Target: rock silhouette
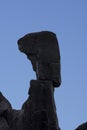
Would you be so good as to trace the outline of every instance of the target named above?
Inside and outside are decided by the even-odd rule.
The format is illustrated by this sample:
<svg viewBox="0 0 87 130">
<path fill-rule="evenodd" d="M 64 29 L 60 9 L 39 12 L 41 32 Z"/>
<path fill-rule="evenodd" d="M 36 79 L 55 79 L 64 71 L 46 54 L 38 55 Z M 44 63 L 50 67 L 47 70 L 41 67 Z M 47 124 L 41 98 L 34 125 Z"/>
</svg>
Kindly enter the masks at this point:
<svg viewBox="0 0 87 130">
<path fill-rule="evenodd" d="M 55 34 L 52 32 L 47 31 L 43 31 L 41 32 L 37 32 L 28 34 L 18 40 L 18 46 L 20 51 L 25 53 L 30 61 L 31 61 L 33 68 L 33 69 L 36 73 L 37 80 L 32 80 L 30 81 L 30 85 L 28 93 L 29 97 L 28 98 L 22 106 L 21 110 L 17 110 L 13 109 L 11 105 L 7 99 L 0 93 L 0 130 L 60 130 L 57 116 L 56 111 L 56 107 L 54 97 L 54 91 L 55 87 L 59 87 L 61 83 L 60 64 L 60 55 L 58 41 Z"/>
<path fill-rule="evenodd" d="M 77 128 L 74 130 L 87 130 L 87 122 L 86 122 L 82 124 Z"/>
<path fill-rule="evenodd" d="M 48 80 L 53 82 L 53 86 L 56 87 L 60 86 L 61 82 L 60 67 L 60 54 L 58 42 L 56 35 L 53 32 L 43 31 L 41 32 L 40 32 L 28 34 L 18 40 L 18 42 L 19 50 L 27 55 L 28 59 L 31 61 L 33 68 L 33 69 L 36 73 L 37 79 L 44 80 Z"/>
<path fill-rule="evenodd" d="M 56 107 L 54 97 L 54 93 L 55 87 L 59 87 L 61 83 L 61 71 L 60 56 L 60 52 L 57 38 L 55 33 L 48 31 L 44 31 L 40 32 L 37 32 L 28 34 L 19 39 L 17 43 L 18 43 L 18 47 L 20 51 L 26 54 L 28 59 L 31 61 L 33 69 L 36 73 L 37 80 L 32 80 L 30 81 L 30 85 L 28 93 L 28 98 L 23 104 L 20 110 L 17 110 L 13 109 L 9 101 L 5 98 L 1 92 L 0 93 L 0 130 L 60 130 L 60 129 L 56 112 Z M 87 122 L 85 123 L 84 123 L 75 129 L 76 130 L 87 130 Z"/>
</svg>

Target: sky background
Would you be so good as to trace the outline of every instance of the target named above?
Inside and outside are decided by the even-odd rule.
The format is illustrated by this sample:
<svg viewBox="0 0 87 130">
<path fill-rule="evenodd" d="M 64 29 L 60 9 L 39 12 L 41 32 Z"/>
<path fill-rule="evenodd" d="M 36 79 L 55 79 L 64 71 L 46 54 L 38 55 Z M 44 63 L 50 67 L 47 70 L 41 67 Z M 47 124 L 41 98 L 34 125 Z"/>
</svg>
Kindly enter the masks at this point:
<svg viewBox="0 0 87 130">
<path fill-rule="evenodd" d="M 63 130 L 74 130 L 78 125 L 83 123 L 87 121 L 87 105 L 86 101 L 87 97 L 87 0 L 49 0 L 13 0 L 15 1 L 9 0 L 1 0 L 0 3 L 0 90 L 7 98 L 15 109 L 20 109 L 25 100 L 27 99 L 28 95 L 29 83 L 31 79 L 36 79 L 36 77 L 30 62 L 25 55 L 18 50 L 17 41 L 18 39 L 28 33 L 41 31 L 46 30 L 55 32 L 57 36 L 59 43 L 61 55 L 61 71 L 62 83 L 60 87 L 55 90 L 55 99 L 56 103 L 57 111 L 60 127 Z"/>
</svg>

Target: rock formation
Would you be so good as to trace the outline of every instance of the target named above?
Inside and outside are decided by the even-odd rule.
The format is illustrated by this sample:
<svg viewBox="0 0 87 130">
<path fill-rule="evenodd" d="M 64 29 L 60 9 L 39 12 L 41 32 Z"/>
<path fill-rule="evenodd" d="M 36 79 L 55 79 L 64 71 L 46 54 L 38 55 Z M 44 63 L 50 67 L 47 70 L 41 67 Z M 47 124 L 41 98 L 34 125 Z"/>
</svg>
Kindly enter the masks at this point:
<svg viewBox="0 0 87 130">
<path fill-rule="evenodd" d="M 87 122 L 86 122 L 82 124 L 77 128 L 74 130 L 87 130 Z"/>
<path fill-rule="evenodd" d="M 60 66 L 60 55 L 58 43 L 56 36 L 54 33 L 46 31 L 41 31 L 43 32 L 40 32 L 28 34 L 18 40 L 18 46 L 20 51 L 26 54 L 28 58 L 31 62 L 33 67 L 33 69 L 36 73 L 37 80 L 31 80 L 30 85 L 29 96 L 28 100 L 24 103 L 22 108 L 25 112 L 25 116 L 26 114 L 24 121 L 27 126 L 29 126 L 29 129 L 34 129 L 36 128 L 38 130 L 42 129 L 45 130 L 59 130 L 59 126 L 56 112 L 56 108 L 54 98 L 54 87 L 58 87 L 61 83 Z M 35 128 L 32 127 L 36 126 L 35 127 Z M 28 121 L 25 120 L 27 120 L 28 118 Z M 30 125 L 31 123 L 31 127 Z M 27 119 L 26 118 L 27 116 Z"/>
<path fill-rule="evenodd" d="M 52 81 L 54 87 L 58 87 L 61 83 L 60 68 L 60 53 L 59 48 L 58 41 L 55 34 L 51 32 L 45 31 L 43 31 L 41 32 L 28 34 L 18 40 L 18 42 L 19 50 L 27 55 L 28 59 L 31 61 L 33 68 L 33 69 L 36 73 L 37 77 L 37 80 L 47 80 Z"/>
<path fill-rule="evenodd" d="M 31 62 L 34 70 L 36 73 L 37 80 L 31 80 L 30 83 L 29 93 L 28 91 L 29 96 L 28 98 L 22 106 L 21 110 L 14 110 L 8 100 L 0 93 L 0 130 L 60 130 L 57 116 L 56 111 L 56 107 L 54 97 L 54 91 L 55 87 L 59 87 L 61 83 L 60 64 L 60 55 L 58 43 L 56 36 L 54 33 L 47 31 L 45 31 L 41 32 L 28 34 L 18 40 L 18 46 L 20 51 L 26 54 L 28 58 Z"/>
<path fill-rule="evenodd" d="M 20 51 L 26 54 L 28 58 L 31 62 L 33 67 L 33 69 L 36 73 L 37 80 L 31 80 L 30 83 L 30 87 L 28 93 L 29 96 L 22 106 L 21 110 L 17 110 L 13 109 L 11 105 L 8 100 L 4 97 L 2 93 L 0 91 L 0 130 L 60 130 L 60 129 L 56 112 L 56 107 L 54 97 L 54 93 L 55 87 L 59 87 L 61 83 L 61 76 L 60 53 L 59 48 L 58 41 L 55 34 L 52 32 L 47 31 L 43 31 L 41 32 L 37 32 L 28 34 L 18 40 L 18 47 Z M 81 125 L 77 128 L 74 130 L 87 130 L 87 122 Z"/>
</svg>

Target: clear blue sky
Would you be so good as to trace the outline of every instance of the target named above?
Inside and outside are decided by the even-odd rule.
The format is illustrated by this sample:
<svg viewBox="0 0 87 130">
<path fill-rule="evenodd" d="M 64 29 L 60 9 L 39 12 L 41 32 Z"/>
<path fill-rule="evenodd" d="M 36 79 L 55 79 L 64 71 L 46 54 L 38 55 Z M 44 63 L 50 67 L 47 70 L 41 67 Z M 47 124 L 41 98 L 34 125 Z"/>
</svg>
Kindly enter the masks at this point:
<svg viewBox="0 0 87 130">
<path fill-rule="evenodd" d="M 17 44 L 17 40 L 24 35 L 31 32 L 35 32 L 45 30 L 47 30 L 55 32 L 58 38 L 61 54 L 61 66 L 62 84 L 59 88 L 55 90 L 55 97 L 58 117 L 60 126 L 62 130 L 73 130 L 80 124 L 87 121 L 87 105 L 86 101 L 87 97 L 87 0 L 50 0 L 13 0 L 15 1 L 10 0 L 6 1 L 7 0 L 1 0 L 0 3 L 0 60 L 0 90 L 7 98 L 15 109 L 20 109 L 22 104 L 28 98 L 28 94 L 29 83 L 31 79 L 36 79 L 35 74 L 32 69 L 31 63 L 27 59 L 25 55 L 19 52 Z"/>
</svg>

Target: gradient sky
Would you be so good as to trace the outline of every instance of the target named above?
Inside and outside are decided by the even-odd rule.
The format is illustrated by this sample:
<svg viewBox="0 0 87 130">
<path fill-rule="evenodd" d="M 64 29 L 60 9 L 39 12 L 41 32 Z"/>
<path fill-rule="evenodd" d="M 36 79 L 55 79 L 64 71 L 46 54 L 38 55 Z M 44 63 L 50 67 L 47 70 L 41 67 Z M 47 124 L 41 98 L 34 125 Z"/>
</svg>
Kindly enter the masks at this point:
<svg viewBox="0 0 87 130">
<path fill-rule="evenodd" d="M 31 65 L 30 61 L 28 61 L 26 56 L 22 53 L 19 52 L 17 44 L 17 40 L 24 35 L 28 33 L 41 31 L 46 30 L 55 32 L 57 36 L 59 43 L 61 55 L 61 67 L 62 83 L 60 87 L 55 90 L 55 97 L 58 117 L 60 126 L 62 130 L 74 130 L 78 125 L 87 121 L 87 105 L 86 101 L 87 97 L 87 0 L 50 0 L 13 0 L 15 1 L 9 0 L 1 0 L 0 3 L 0 60 L 0 90 L 7 98 L 15 109 L 20 109 L 24 101 L 27 99 L 28 95 L 29 83 L 31 79 L 35 79 L 36 77 Z"/>
</svg>

